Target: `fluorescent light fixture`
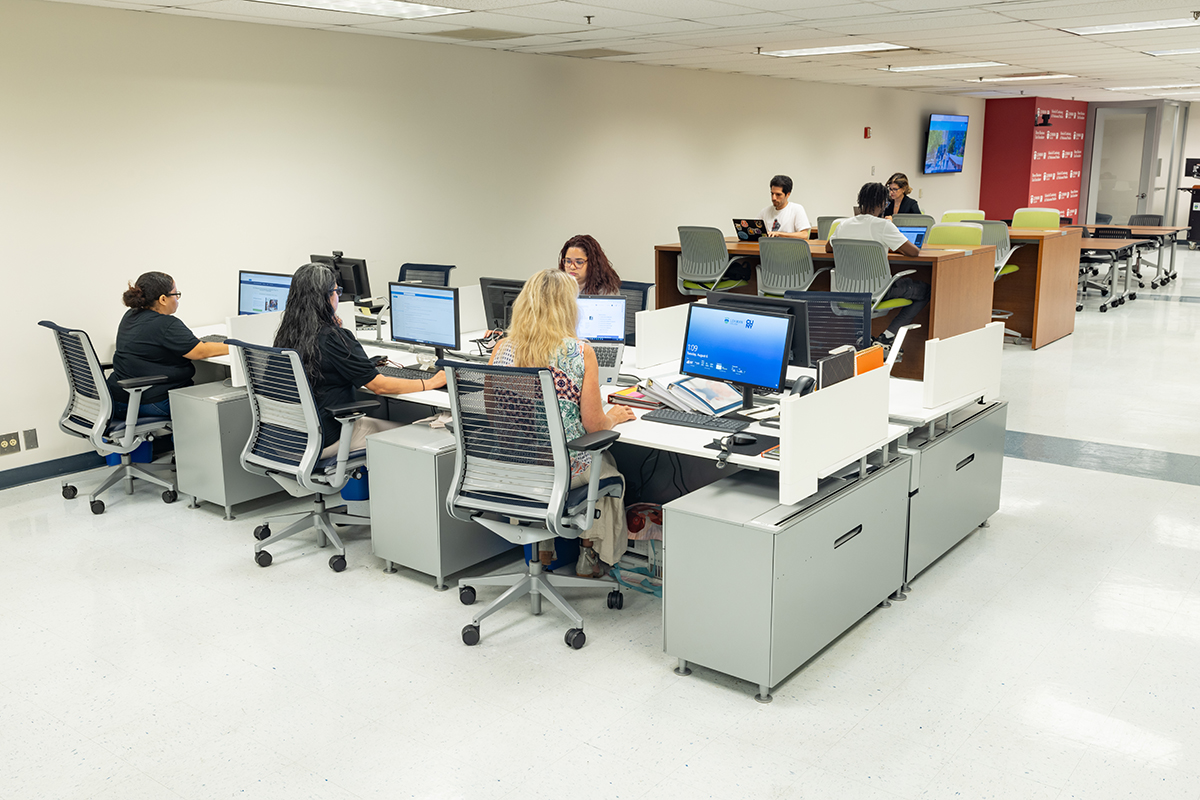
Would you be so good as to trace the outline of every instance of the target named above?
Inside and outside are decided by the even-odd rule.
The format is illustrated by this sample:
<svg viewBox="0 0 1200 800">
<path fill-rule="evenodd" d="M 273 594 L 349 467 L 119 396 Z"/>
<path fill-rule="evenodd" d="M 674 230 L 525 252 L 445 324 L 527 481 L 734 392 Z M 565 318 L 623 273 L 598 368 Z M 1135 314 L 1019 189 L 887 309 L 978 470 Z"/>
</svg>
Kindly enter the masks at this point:
<svg viewBox="0 0 1200 800">
<path fill-rule="evenodd" d="M 469 13 L 464 9 L 457 9 L 406 2 L 402 0 L 271 0 L 270 4 L 338 11 L 401 19 L 414 19 L 464 13 Z M 252 0 L 257 3 L 262 0 Z"/>
<path fill-rule="evenodd" d="M 983 68 L 1004 67 L 1010 65 L 1000 62 L 983 61 L 979 62 L 975 62 L 952 64 L 917 66 L 909 66 L 878 68 L 879 71 L 896 72 L 912 72 L 946 70 L 951 70 L 969 68 Z"/>
<path fill-rule="evenodd" d="M 1200 21 L 1188 18 L 1140 22 L 1123 23 L 1077 28 L 1064 28 L 1060 31 L 1082 36 L 1134 32 L 1189 27 L 1200 25 Z"/>
<path fill-rule="evenodd" d="M 1155 85 L 1135 86 L 1113 87 L 1104 87 L 1109 91 L 1126 91 L 1130 92 L 1137 91 L 1154 90 L 1177 89 L 1184 89 L 1200 87 L 1200 83 L 1176 83 L 1178 84 Z"/>
<path fill-rule="evenodd" d="M 1005 82 L 1035 80 L 1065 79 L 1078 77 L 1073 75 L 1052 73 L 1040 73 L 1038 74 L 1017 75 L 994 77 L 982 77 L 975 79 L 971 79 L 967 82 Z"/>
<path fill-rule="evenodd" d="M 910 49 L 906 46 L 880 42 L 876 43 L 858 44 L 828 47 L 772 51 L 761 51 L 759 55 L 778 57 L 812 56 L 838 54 L 871 52 Z"/>
<path fill-rule="evenodd" d="M 1143 51 L 1144 54 L 1158 57 L 1159 56 L 1189 55 L 1194 54 L 1200 54 L 1200 48 L 1185 48 L 1183 49 L 1153 51 Z"/>
</svg>

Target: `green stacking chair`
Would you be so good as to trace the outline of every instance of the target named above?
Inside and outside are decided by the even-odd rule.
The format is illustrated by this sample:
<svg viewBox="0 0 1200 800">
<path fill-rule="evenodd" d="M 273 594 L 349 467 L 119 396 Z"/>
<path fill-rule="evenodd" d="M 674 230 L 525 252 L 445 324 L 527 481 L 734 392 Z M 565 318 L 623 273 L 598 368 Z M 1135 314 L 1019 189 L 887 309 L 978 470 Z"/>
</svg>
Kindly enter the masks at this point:
<svg viewBox="0 0 1200 800">
<path fill-rule="evenodd" d="M 841 218 L 836 218 L 830 223 L 828 231 L 828 236 L 824 237 L 827 241 L 842 223 L 850 218 L 843 217 Z"/>
<path fill-rule="evenodd" d="M 1017 272 L 1020 268 L 1015 264 L 1009 263 L 1009 259 L 1015 251 L 1024 245 L 1011 245 L 1009 237 L 1009 227 L 1002 221 L 990 221 L 984 220 L 976 223 L 981 229 L 982 237 L 981 244 L 996 247 L 994 266 L 994 283 L 1004 276 Z M 992 320 L 1006 320 L 1012 316 L 1012 312 L 999 309 L 992 309 L 991 316 Z M 1005 327 L 1004 335 L 1015 337 L 1019 342 L 1022 338 L 1021 334 Z"/>
<path fill-rule="evenodd" d="M 922 227 L 929 228 L 936 224 L 935 218 L 930 215 L 922 214 L 896 214 L 892 216 L 892 222 L 898 227 Z"/>
<path fill-rule="evenodd" d="M 821 240 L 827 240 L 832 231 L 832 226 L 845 217 L 829 216 L 817 216 L 817 238 Z"/>
<path fill-rule="evenodd" d="M 1046 208 L 1020 208 L 1013 213 L 1012 228 L 1032 228 L 1055 229 L 1059 228 L 1061 215 L 1058 209 Z"/>
<path fill-rule="evenodd" d="M 845 292 L 869 293 L 872 299 L 871 306 L 872 317 L 880 317 L 895 309 L 912 304 L 912 300 L 900 298 L 884 300 L 884 295 L 899 277 L 913 274 L 916 270 L 905 270 L 893 275 L 890 270 L 886 245 L 876 241 L 844 238 L 836 238 L 831 241 L 834 255 L 834 266 L 831 276 L 832 292 Z M 860 311 L 861 307 L 855 304 L 841 303 L 840 307 L 849 312 Z"/>
<path fill-rule="evenodd" d="M 680 238 L 681 252 L 678 263 L 677 282 L 679 293 L 686 295 L 704 296 L 711 291 L 726 291 L 748 285 L 746 280 L 723 279 L 725 274 L 731 265 L 746 260 L 742 258 L 730 258 L 724 237 L 719 228 L 696 226 L 680 226 L 678 230 Z"/>
<path fill-rule="evenodd" d="M 779 237 L 769 238 L 763 237 L 760 241 L 760 263 L 757 270 L 759 296 L 783 297 L 786 291 L 806 291 L 818 275 L 829 268 L 815 270 L 809 245 L 805 240 Z"/>
<path fill-rule="evenodd" d="M 960 222 L 978 220 L 984 220 L 986 215 L 982 210 L 958 209 L 944 212 L 942 216 L 941 222 L 945 223 L 952 222 Z"/>
<path fill-rule="evenodd" d="M 968 246 L 978 246 L 982 244 L 982 229 L 980 225 L 967 222 L 944 222 L 934 224 L 929 230 L 925 241 L 925 245 Z"/>
</svg>

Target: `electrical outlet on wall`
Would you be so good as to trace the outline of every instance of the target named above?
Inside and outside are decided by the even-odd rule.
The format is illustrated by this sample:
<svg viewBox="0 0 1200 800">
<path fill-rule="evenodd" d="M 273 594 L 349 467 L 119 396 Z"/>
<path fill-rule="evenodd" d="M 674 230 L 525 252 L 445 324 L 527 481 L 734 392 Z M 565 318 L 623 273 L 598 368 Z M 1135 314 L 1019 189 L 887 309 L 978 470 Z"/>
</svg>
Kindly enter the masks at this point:
<svg viewBox="0 0 1200 800">
<path fill-rule="evenodd" d="M 20 452 L 21 448 L 17 432 L 3 434 L 0 438 L 0 455 L 6 455 Z"/>
</svg>

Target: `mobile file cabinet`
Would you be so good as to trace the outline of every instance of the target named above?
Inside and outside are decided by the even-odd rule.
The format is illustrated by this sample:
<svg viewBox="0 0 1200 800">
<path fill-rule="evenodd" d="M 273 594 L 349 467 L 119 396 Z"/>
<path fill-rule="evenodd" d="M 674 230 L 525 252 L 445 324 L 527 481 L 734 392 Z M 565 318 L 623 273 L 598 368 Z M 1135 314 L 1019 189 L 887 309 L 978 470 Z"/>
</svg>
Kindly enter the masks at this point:
<svg viewBox="0 0 1200 800">
<path fill-rule="evenodd" d="M 824 478 L 815 494 L 796 505 L 780 505 L 777 477 L 772 473 L 743 471 L 670 502 L 664 508 L 664 553 L 670 553 L 664 566 L 664 652 L 680 660 L 678 671 L 686 674 L 688 661 L 759 685 L 757 700 L 770 702 L 769 691 L 892 594 L 902 583 L 911 459 L 902 455 L 864 476 Z"/>
<path fill-rule="evenodd" d="M 905 569 L 905 583 L 914 578 L 987 520 L 999 507 L 1006 428 L 1007 402 L 975 403 L 963 407 L 910 433 L 900 451 L 912 458 L 907 555 Z"/>
</svg>

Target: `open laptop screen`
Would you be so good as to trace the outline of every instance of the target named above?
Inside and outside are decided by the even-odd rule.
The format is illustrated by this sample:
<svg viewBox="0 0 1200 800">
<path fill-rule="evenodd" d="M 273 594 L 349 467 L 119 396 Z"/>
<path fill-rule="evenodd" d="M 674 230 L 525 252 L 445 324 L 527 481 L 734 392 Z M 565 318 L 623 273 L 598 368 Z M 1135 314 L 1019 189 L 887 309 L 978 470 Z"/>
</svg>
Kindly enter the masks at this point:
<svg viewBox="0 0 1200 800">
<path fill-rule="evenodd" d="M 578 296 L 578 317 L 576 334 L 579 338 L 591 341 L 619 343 L 624 342 L 625 334 L 626 298 L 620 295 L 610 296 L 589 296 Z"/>
<path fill-rule="evenodd" d="M 904 234 L 916 247 L 921 248 L 925 239 L 928 229 L 923 226 L 899 226 L 900 232 Z"/>
</svg>

